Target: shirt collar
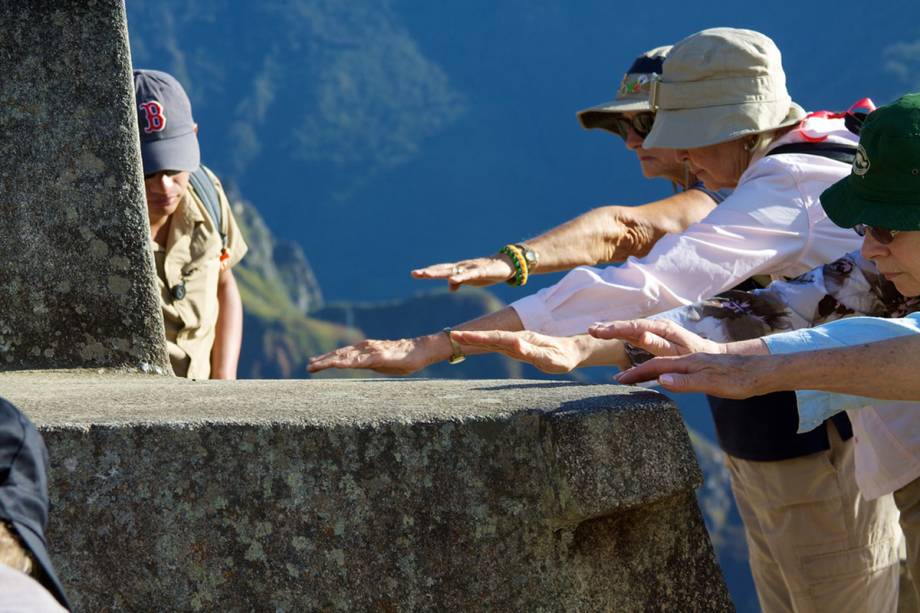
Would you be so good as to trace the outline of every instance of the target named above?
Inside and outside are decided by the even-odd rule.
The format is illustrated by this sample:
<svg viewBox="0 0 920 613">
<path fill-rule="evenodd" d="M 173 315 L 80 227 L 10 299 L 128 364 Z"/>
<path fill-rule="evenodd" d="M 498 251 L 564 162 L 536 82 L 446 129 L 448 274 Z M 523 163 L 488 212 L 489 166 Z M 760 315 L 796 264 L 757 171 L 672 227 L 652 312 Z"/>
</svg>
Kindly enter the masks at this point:
<svg viewBox="0 0 920 613">
<path fill-rule="evenodd" d="M 189 188 L 179 205 L 171 221 L 169 236 L 167 242 L 167 252 L 171 249 L 172 245 L 184 237 L 191 237 L 197 224 L 205 221 L 203 216 L 199 208 L 195 203 L 191 194 L 191 188 Z"/>
</svg>

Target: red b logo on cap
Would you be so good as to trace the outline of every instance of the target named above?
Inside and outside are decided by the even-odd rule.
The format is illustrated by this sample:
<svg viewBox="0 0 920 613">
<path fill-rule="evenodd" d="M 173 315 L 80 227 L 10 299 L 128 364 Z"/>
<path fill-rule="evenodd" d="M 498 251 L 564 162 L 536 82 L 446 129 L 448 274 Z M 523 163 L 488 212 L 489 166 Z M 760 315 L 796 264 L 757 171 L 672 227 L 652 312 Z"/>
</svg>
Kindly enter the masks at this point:
<svg viewBox="0 0 920 613">
<path fill-rule="evenodd" d="M 140 104 L 139 107 L 144 111 L 146 119 L 146 126 L 143 131 L 148 134 L 162 131 L 166 125 L 166 118 L 164 114 L 162 105 L 156 101 L 151 101 Z"/>
</svg>

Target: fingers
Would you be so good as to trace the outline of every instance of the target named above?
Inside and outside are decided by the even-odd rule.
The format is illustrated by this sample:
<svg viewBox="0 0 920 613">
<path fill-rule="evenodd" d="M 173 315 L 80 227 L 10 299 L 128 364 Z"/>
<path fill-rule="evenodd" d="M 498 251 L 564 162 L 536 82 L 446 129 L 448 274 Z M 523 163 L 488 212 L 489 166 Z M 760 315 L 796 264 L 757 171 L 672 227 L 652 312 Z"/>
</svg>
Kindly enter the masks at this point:
<svg viewBox="0 0 920 613">
<path fill-rule="evenodd" d="M 630 342 L 637 340 L 646 332 L 666 338 L 675 334 L 684 329 L 669 320 L 638 319 L 597 323 L 588 328 L 588 333 L 597 338 L 604 339 L 618 339 Z"/>
<path fill-rule="evenodd" d="M 490 285 L 507 280 L 514 273 L 508 263 L 497 257 L 489 257 L 462 261 L 454 263 L 443 263 L 411 271 L 412 277 L 420 279 L 442 279 L 447 280 L 451 291 L 455 291 L 465 284 L 481 286 Z"/>
<path fill-rule="evenodd" d="M 353 346 L 343 347 L 319 356 L 310 358 L 307 367 L 308 372 L 319 372 L 330 368 L 345 369 L 366 369 L 385 370 L 389 372 L 397 372 L 405 370 L 404 365 L 406 358 L 405 351 L 400 351 L 399 345 L 406 341 L 387 341 L 365 340 Z"/>
<path fill-rule="evenodd" d="M 656 356 L 680 355 L 682 352 L 663 334 L 674 336 L 661 322 L 652 320 L 628 320 L 596 324 L 590 327 L 588 331 L 592 336 L 602 339 L 617 339 L 627 342 Z"/>
<path fill-rule="evenodd" d="M 689 367 L 688 362 L 691 358 L 682 358 L 665 357 L 661 358 L 654 358 L 634 367 L 619 373 L 615 376 L 616 381 L 622 384 L 627 385 L 648 381 L 658 380 L 660 376 L 665 374 L 684 373 L 688 372 Z"/>
<path fill-rule="evenodd" d="M 666 373 L 661 375 L 658 380 L 662 387 L 670 391 L 686 393 L 704 393 L 723 398 L 741 399 L 752 397 L 754 393 L 724 374 L 706 369 L 685 373 Z"/>
<path fill-rule="evenodd" d="M 422 279 L 430 279 L 447 280 L 451 291 L 456 291 L 464 283 L 476 278 L 478 267 L 473 263 L 469 261 L 454 263 L 445 263 L 433 265 L 425 268 L 412 270 L 410 274 L 413 278 Z"/>
<path fill-rule="evenodd" d="M 637 320 L 619 321 L 596 324 L 589 329 L 590 334 L 598 338 L 614 338 L 624 340 L 653 354 L 662 356 L 679 355 L 696 352 L 718 353 L 719 346 L 687 330 L 673 321 L 641 319 Z"/>
<path fill-rule="evenodd" d="M 683 374 L 673 373 L 661 374 L 658 380 L 659 384 L 666 389 L 670 391 L 687 393 L 692 392 L 709 392 L 712 388 L 712 383 L 708 381 L 704 373 Z"/>
<path fill-rule="evenodd" d="M 313 373 L 332 368 L 371 368 L 372 355 L 353 346 L 347 346 L 322 355 L 310 358 L 307 367 L 308 372 Z"/>
<path fill-rule="evenodd" d="M 695 354 L 681 357 L 667 357 L 655 358 L 635 367 L 617 374 L 615 378 L 617 382 L 626 385 L 655 380 L 663 387 L 669 391 L 685 393 L 705 393 L 724 398 L 747 398 L 755 394 L 752 384 L 728 364 L 724 356 L 718 356 L 703 354 Z"/>
<path fill-rule="evenodd" d="M 410 274 L 415 278 L 438 279 L 443 279 L 451 276 L 456 268 L 457 264 L 451 263 L 442 263 L 418 269 L 412 270 Z"/>
<path fill-rule="evenodd" d="M 673 356 L 682 355 L 687 352 L 682 350 L 676 344 L 656 334 L 649 332 L 643 332 L 634 340 L 630 343 L 656 356 Z"/>
<path fill-rule="evenodd" d="M 557 374 L 570 372 L 577 364 L 577 360 L 570 356 L 551 339 L 529 332 L 485 331 L 452 331 L 452 337 L 460 343 L 493 352 L 501 353 L 513 359 L 529 363 L 543 372 Z"/>
</svg>

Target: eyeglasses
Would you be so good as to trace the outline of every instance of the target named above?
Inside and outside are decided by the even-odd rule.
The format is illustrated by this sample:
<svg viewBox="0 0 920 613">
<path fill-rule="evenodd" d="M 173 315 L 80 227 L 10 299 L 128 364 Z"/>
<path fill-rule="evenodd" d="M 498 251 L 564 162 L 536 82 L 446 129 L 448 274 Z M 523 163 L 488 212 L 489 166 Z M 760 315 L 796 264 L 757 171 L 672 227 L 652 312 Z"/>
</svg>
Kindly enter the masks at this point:
<svg viewBox="0 0 920 613">
<path fill-rule="evenodd" d="M 870 234 L 874 240 L 881 244 L 889 244 L 893 241 L 895 236 L 901 231 L 897 230 L 892 230 L 884 228 L 871 226 L 864 224 L 858 224 L 853 228 L 859 236 L 866 236 L 866 234 Z"/>
<path fill-rule="evenodd" d="M 625 115 L 619 114 L 613 115 L 602 124 L 601 127 L 616 134 L 625 140 L 628 138 L 628 132 L 630 128 L 641 138 L 645 138 L 651 131 L 655 117 L 655 112 L 641 112 L 628 119 Z"/>
</svg>

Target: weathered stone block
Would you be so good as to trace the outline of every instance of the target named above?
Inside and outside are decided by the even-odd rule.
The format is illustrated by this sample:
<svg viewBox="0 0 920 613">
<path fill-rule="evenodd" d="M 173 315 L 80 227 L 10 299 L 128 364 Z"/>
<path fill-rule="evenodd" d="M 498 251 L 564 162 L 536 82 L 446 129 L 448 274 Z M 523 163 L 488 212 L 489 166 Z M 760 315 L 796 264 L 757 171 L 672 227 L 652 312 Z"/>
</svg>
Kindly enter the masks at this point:
<svg viewBox="0 0 920 613">
<path fill-rule="evenodd" d="M 0 4 L 0 197 L 0 370 L 89 366 L 169 368 L 151 255 L 141 168 L 131 68 L 123 2 L 119 0 L 89 0 L 71 3 L 54 0 L 25 0 Z"/>
<path fill-rule="evenodd" d="M 685 430 L 675 407 L 660 394 L 634 388 L 554 382 L 384 380 L 200 382 L 172 379 L 44 372 L 0 374 L 0 388 L 41 426 L 52 457 L 53 514 L 49 535 L 53 557 L 76 605 L 83 610 L 253 610 L 724 611 L 732 608 L 692 492 L 702 480 Z"/>
</svg>

